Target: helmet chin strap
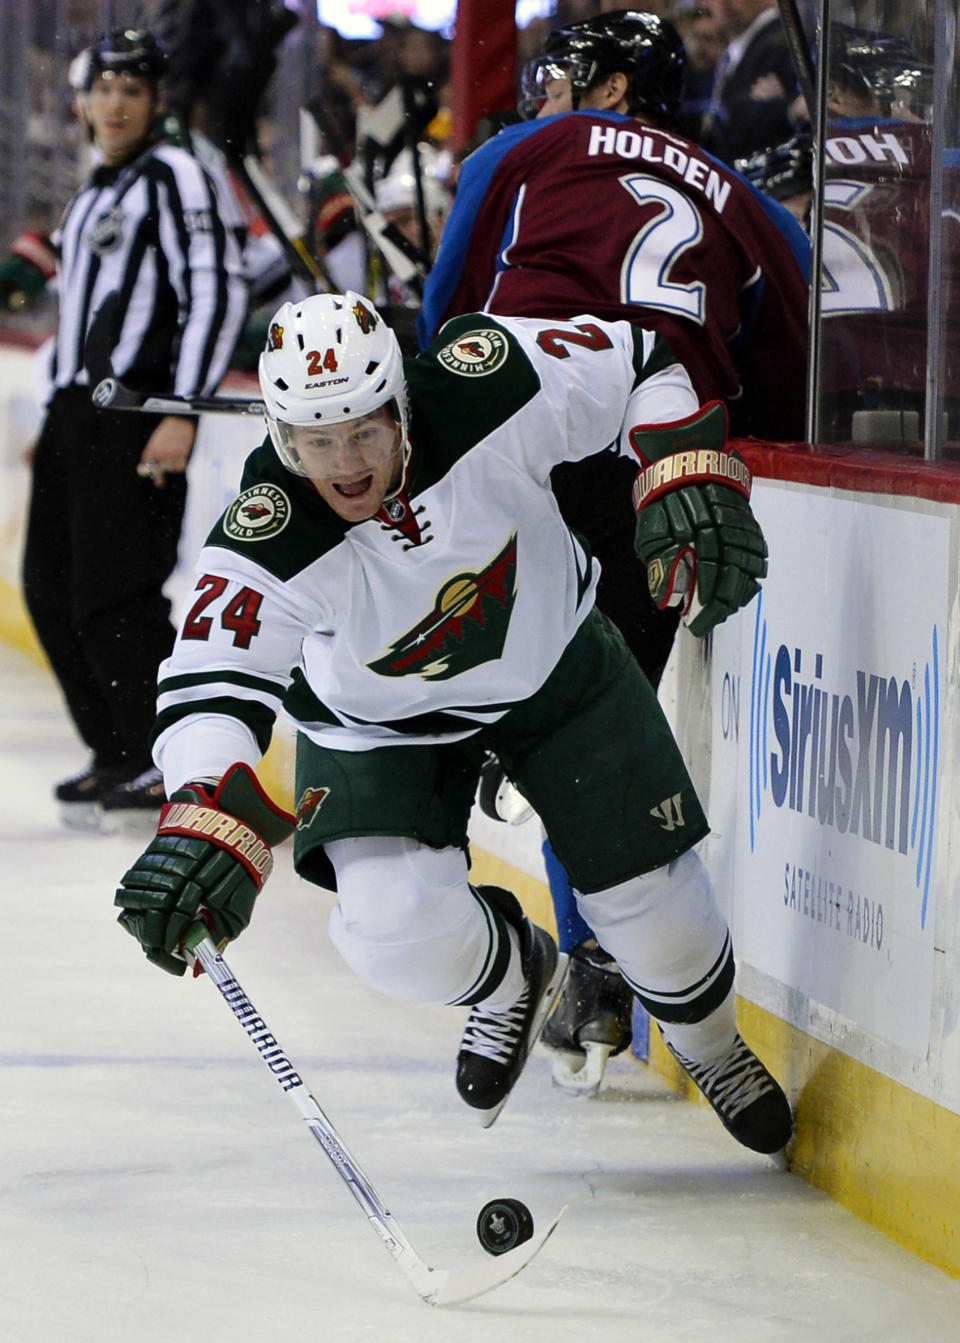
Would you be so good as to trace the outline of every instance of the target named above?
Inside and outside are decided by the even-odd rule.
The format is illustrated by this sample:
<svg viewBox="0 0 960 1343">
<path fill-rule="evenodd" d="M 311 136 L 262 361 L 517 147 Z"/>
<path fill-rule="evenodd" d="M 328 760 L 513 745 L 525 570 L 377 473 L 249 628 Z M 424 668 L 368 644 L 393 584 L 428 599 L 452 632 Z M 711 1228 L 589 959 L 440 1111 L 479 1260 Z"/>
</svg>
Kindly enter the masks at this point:
<svg viewBox="0 0 960 1343">
<path fill-rule="evenodd" d="M 402 459 L 400 479 L 396 488 L 384 496 L 384 503 L 406 494 L 409 481 L 409 473 L 412 450 L 405 422 L 401 424 L 401 449 Z"/>
</svg>

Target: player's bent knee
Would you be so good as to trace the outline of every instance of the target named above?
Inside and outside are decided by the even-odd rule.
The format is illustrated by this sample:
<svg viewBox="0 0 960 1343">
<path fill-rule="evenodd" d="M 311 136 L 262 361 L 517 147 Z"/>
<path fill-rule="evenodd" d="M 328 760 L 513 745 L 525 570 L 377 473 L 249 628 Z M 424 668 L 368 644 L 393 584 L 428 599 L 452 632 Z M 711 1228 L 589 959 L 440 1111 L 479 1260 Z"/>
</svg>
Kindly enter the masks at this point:
<svg viewBox="0 0 960 1343">
<path fill-rule="evenodd" d="M 330 938 L 347 964 L 367 983 L 392 997 L 419 1002 L 454 1002 L 466 992 L 489 949 L 488 922 L 468 883 L 464 855 L 457 849 L 432 850 L 411 840 L 378 838 L 336 841 L 326 847 L 337 874 L 338 902 L 330 916 Z"/>
</svg>

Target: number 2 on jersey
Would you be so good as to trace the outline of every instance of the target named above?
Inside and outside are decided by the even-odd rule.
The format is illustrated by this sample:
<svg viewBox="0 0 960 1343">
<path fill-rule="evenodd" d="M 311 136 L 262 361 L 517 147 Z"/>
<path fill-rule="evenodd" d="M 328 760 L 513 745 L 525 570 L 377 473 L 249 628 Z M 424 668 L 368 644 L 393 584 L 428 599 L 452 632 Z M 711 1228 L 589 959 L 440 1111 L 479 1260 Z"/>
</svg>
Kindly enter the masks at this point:
<svg viewBox="0 0 960 1343">
<path fill-rule="evenodd" d="M 703 233 L 701 217 L 695 206 L 683 192 L 657 178 L 643 174 L 629 174 L 620 178 L 620 183 L 641 207 L 655 202 L 660 208 L 635 236 L 621 266 L 621 297 L 624 302 L 635 303 L 670 313 L 678 313 L 700 325 L 704 323 L 706 285 L 699 281 L 683 284 L 670 281 L 671 271 L 682 254 L 701 239 Z"/>
<path fill-rule="evenodd" d="M 606 350 L 612 348 L 612 341 L 595 323 L 584 323 L 571 327 L 556 327 L 543 330 L 537 334 L 537 343 L 545 353 L 559 359 L 569 358 L 570 352 L 565 346 L 573 345 L 590 350 Z"/>
</svg>

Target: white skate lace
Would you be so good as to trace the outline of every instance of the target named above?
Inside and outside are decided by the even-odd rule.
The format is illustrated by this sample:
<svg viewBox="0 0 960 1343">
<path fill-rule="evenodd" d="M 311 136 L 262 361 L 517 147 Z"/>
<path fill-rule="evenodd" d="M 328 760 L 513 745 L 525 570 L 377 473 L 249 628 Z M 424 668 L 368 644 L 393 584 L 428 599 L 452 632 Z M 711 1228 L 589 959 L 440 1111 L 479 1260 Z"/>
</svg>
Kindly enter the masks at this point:
<svg viewBox="0 0 960 1343">
<path fill-rule="evenodd" d="M 529 994 L 529 983 L 515 1004 L 504 1012 L 489 1012 L 475 1006 L 470 1015 L 461 1044 L 461 1052 L 468 1052 L 484 1057 L 501 1064 L 509 1064 L 514 1058 L 518 1041 L 522 1038 Z"/>
<path fill-rule="evenodd" d="M 731 1052 L 714 1064 L 696 1063 L 673 1051 L 686 1070 L 715 1107 L 729 1118 L 734 1118 L 743 1110 L 770 1092 L 771 1088 L 770 1080 L 763 1066 L 739 1036 Z"/>
</svg>

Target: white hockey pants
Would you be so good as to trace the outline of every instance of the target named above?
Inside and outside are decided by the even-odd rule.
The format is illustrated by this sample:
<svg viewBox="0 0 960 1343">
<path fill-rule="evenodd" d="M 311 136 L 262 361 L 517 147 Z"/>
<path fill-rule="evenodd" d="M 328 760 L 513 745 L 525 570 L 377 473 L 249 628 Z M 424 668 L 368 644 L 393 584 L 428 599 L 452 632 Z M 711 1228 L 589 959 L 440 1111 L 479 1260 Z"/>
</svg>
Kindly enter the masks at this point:
<svg viewBox="0 0 960 1343">
<path fill-rule="evenodd" d="M 458 848 L 433 849 L 403 837 L 360 837 L 333 841 L 324 846 L 336 873 L 338 900 L 329 920 L 331 940 L 345 961 L 364 982 L 389 996 L 410 1001 L 452 1004 L 478 1001 L 495 1010 L 505 1010 L 517 1000 L 524 986 L 515 930 L 507 929 L 511 947 L 505 973 L 494 982 L 490 972 L 501 940 L 489 910 L 470 887 L 464 853 Z"/>
</svg>

